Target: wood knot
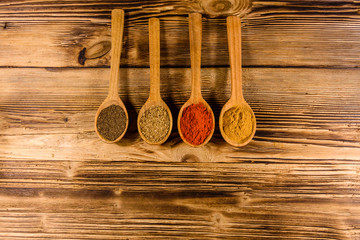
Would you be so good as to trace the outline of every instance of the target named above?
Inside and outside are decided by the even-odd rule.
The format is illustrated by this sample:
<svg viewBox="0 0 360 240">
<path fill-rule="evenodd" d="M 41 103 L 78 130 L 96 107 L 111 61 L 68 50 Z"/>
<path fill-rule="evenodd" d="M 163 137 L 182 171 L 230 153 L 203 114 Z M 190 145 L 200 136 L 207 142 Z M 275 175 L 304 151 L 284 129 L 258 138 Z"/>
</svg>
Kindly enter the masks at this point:
<svg viewBox="0 0 360 240">
<path fill-rule="evenodd" d="M 86 52 L 86 48 L 84 48 L 79 52 L 78 59 L 79 64 L 84 65 L 86 60 L 85 53 Z"/>
<path fill-rule="evenodd" d="M 113 191 L 116 196 L 120 196 L 122 194 L 123 190 L 120 188 L 115 188 Z"/>
<path fill-rule="evenodd" d="M 65 170 L 66 172 L 67 177 L 69 178 L 73 178 L 76 174 L 78 167 L 79 164 L 75 162 L 71 162 L 69 163 L 68 163 Z"/>
<path fill-rule="evenodd" d="M 94 59 L 99 58 L 103 56 L 109 52 L 111 48 L 111 42 L 109 41 L 102 41 L 93 45 L 88 48 L 83 48 L 79 53 L 78 60 L 79 64 L 84 65 L 86 60 L 89 59 Z"/>
<path fill-rule="evenodd" d="M 207 146 L 205 146 L 197 148 L 191 147 L 186 144 L 182 142 L 182 143 L 173 148 L 172 149 L 172 155 L 175 161 L 177 162 L 190 163 L 213 162 L 214 160 L 213 158 L 216 154 L 212 151 L 211 144 L 207 144 Z"/>
<path fill-rule="evenodd" d="M 200 160 L 196 155 L 192 154 L 186 154 L 181 158 L 181 162 L 200 162 Z"/>
<path fill-rule="evenodd" d="M 215 228 L 219 229 L 223 229 L 225 224 L 224 221 L 224 216 L 219 212 L 215 212 L 212 216 L 212 221 Z"/>
<path fill-rule="evenodd" d="M 241 17 L 250 12 L 252 4 L 252 0 L 199 0 L 201 6 L 206 13 L 207 14 L 212 17 L 216 17 L 222 15 L 226 16 L 229 15 L 237 15 Z"/>
<path fill-rule="evenodd" d="M 42 232 L 43 233 L 47 231 L 47 227 L 48 223 L 47 224 L 48 220 L 47 222 L 47 216 L 45 214 L 41 217 L 39 225 L 39 232 Z"/>
<path fill-rule="evenodd" d="M 99 58 L 103 56 L 109 52 L 111 48 L 111 42 L 109 41 L 102 41 L 95 44 L 88 48 L 85 54 L 86 59 L 92 59 Z"/>
</svg>

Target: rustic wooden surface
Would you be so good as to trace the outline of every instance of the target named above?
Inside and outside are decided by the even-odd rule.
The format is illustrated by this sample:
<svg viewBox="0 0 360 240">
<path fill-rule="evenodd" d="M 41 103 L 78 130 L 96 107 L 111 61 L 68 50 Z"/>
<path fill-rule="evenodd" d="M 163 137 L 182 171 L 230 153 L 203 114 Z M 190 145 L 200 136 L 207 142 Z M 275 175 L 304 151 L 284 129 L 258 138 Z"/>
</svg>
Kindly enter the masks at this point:
<svg viewBox="0 0 360 240">
<path fill-rule="evenodd" d="M 69 1 L 2 0 L 0 4 L 0 168 L 0 239 L 256 239 L 360 239 L 360 40 L 359 1 L 233 1 L 233 7 L 226 1 Z M 149 85 L 147 19 L 153 16 L 160 17 L 162 34 L 161 73 L 162 96 L 171 109 L 175 120 L 180 107 L 190 96 L 190 78 L 187 15 L 191 10 L 206 14 L 203 23 L 203 63 L 202 76 L 203 96 L 213 109 L 217 120 L 222 106 L 230 96 L 230 77 L 228 61 L 225 14 L 243 15 L 243 33 L 244 95 L 257 116 L 257 132 L 249 145 L 241 148 L 231 147 L 222 139 L 217 124 L 213 139 L 204 147 L 192 148 L 182 143 L 175 126 L 169 140 L 161 146 L 147 145 L 136 132 L 136 115 L 148 97 Z M 100 141 L 93 128 L 95 111 L 107 95 L 109 72 L 110 11 L 116 7 L 125 8 L 126 16 L 120 85 L 120 95 L 130 114 L 130 129 L 119 144 L 106 144 Z"/>
</svg>

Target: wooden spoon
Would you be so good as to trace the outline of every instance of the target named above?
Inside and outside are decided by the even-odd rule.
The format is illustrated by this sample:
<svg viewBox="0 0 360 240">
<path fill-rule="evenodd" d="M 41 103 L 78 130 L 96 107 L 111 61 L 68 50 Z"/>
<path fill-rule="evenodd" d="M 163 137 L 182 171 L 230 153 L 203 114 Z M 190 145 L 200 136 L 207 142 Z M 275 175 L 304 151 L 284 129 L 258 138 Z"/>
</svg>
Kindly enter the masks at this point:
<svg viewBox="0 0 360 240">
<path fill-rule="evenodd" d="M 118 93 L 119 77 L 120 58 L 122 49 L 122 43 L 124 24 L 124 11 L 121 9 L 114 9 L 111 16 L 112 20 L 111 27 L 112 31 L 111 56 L 111 64 L 110 79 L 108 96 L 100 106 L 97 111 L 95 118 L 95 127 L 97 135 L 104 141 L 108 143 L 113 143 L 118 141 L 124 136 L 126 131 L 128 127 L 128 114 L 125 106 L 121 100 Z M 97 120 L 99 115 L 101 111 L 112 105 L 117 105 L 121 107 L 124 111 L 126 116 L 126 124 L 125 128 L 123 132 L 119 137 L 112 141 L 106 139 L 98 132 L 97 125 Z"/>
<path fill-rule="evenodd" d="M 138 116 L 137 123 L 139 133 L 143 140 L 150 144 L 161 144 L 165 142 L 168 138 L 171 132 L 173 121 L 171 112 L 169 108 L 166 104 L 162 99 L 160 93 L 160 23 L 159 19 L 155 18 L 149 18 L 149 39 L 150 61 L 150 92 L 149 97 L 146 102 L 141 109 Z M 161 140 L 157 142 L 151 142 L 145 137 L 141 131 L 140 126 L 140 120 L 145 111 L 153 106 L 159 106 L 164 107 L 168 114 L 170 123 L 169 130 L 166 136 Z"/>
<path fill-rule="evenodd" d="M 203 98 L 201 94 L 201 80 L 200 76 L 201 72 L 201 51 L 202 29 L 202 18 L 201 14 L 197 13 L 190 13 L 189 16 L 189 27 L 190 47 L 191 63 L 192 85 L 192 90 L 191 95 L 189 99 L 180 109 L 177 123 L 180 136 L 185 143 L 189 145 L 194 147 L 198 147 L 206 144 L 211 138 L 213 134 L 215 125 L 215 120 L 213 112 L 211 108 L 207 102 Z M 204 141 L 204 142 L 198 145 L 194 145 L 188 142 L 181 131 L 180 122 L 181 117 L 184 109 L 192 104 L 198 104 L 202 103 L 212 115 L 213 124 L 211 132 L 208 136 Z"/>
<path fill-rule="evenodd" d="M 241 21 L 239 17 L 235 16 L 228 16 L 227 19 L 227 25 L 228 43 L 230 59 L 231 79 L 232 89 L 231 96 L 227 103 L 224 105 L 220 114 L 219 123 L 220 130 L 223 137 L 228 143 L 234 146 L 243 146 L 249 143 L 253 137 L 255 133 L 256 129 L 256 121 L 255 116 L 251 108 L 244 99 L 242 91 L 242 79 L 241 46 Z M 223 120 L 225 112 L 233 107 L 239 107 L 246 111 L 250 112 L 253 118 L 252 125 L 252 131 L 250 136 L 245 139 L 241 142 L 234 141 L 227 136 L 223 129 Z"/>
</svg>

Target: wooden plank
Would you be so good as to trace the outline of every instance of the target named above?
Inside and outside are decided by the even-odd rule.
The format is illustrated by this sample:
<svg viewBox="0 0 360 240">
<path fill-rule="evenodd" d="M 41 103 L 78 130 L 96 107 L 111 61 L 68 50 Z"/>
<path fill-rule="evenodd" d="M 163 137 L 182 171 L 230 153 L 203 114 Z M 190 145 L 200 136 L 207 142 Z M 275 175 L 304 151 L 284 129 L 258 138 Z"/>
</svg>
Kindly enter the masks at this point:
<svg viewBox="0 0 360 240">
<path fill-rule="evenodd" d="M 214 188 L 223 191 L 236 192 L 238 188 L 253 189 L 259 187 L 268 194 L 281 193 L 286 195 L 299 194 L 321 198 L 325 194 L 341 197 L 349 197 L 358 194 L 360 149 L 359 128 L 359 115 L 360 97 L 358 85 L 359 70 L 283 69 L 250 68 L 244 70 L 244 92 L 257 117 L 257 132 L 253 141 L 245 148 L 234 148 L 225 143 L 221 137 L 217 125 L 215 136 L 205 148 L 190 148 L 181 142 L 176 129 L 166 144 L 154 147 L 141 141 L 135 128 L 136 114 L 148 96 L 149 81 L 145 78 L 149 75 L 149 69 L 121 69 L 121 97 L 130 111 L 130 130 L 119 144 L 104 144 L 94 134 L 93 123 L 96 110 L 106 95 L 108 69 L 22 69 L 21 77 L 16 69 L 9 68 L 2 72 L 0 96 L 2 175 L 7 177 L 1 179 L 3 193 L 27 194 L 49 191 L 58 195 L 65 191 L 106 191 L 120 185 L 123 191 L 164 191 L 171 186 L 171 191 L 210 191 Z M 161 71 L 163 96 L 175 115 L 190 94 L 190 69 L 172 68 Z M 217 120 L 221 108 L 230 95 L 228 68 L 216 69 L 203 69 L 203 94 L 214 110 Z"/>
<path fill-rule="evenodd" d="M 186 14 L 190 11 L 195 11 L 200 12 L 210 17 L 214 17 L 230 15 L 242 15 L 251 13 L 245 17 L 250 18 L 258 16 L 264 17 L 274 14 L 282 14 L 290 16 L 303 15 L 317 16 L 319 15 L 340 14 L 345 18 L 356 18 L 359 11 L 360 5 L 359 1 L 345 0 L 337 0 L 295 1 L 287 0 L 277 1 L 271 0 L 267 1 L 255 0 L 201 0 L 197 1 L 185 0 L 171 0 L 165 1 L 161 0 L 139 1 L 140 0 L 128 1 L 124 0 L 118 1 L 94 1 L 76 0 L 56 1 L 56 2 L 45 0 L 3 0 L 0 4 L 0 15 L 1 19 L 8 20 L 12 19 L 16 21 L 19 20 L 33 21 L 53 19 L 76 19 L 82 21 L 87 18 L 94 20 L 108 19 L 110 10 L 114 8 L 122 8 L 132 16 L 137 19 L 143 19 L 152 16 L 159 16 L 177 14 Z"/>
<path fill-rule="evenodd" d="M 80 198 L 50 198 L 46 197 L 26 198 L 2 197 L 0 201 L 0 220 L 3 222 L 0 227 L 0 236 L 9 239 L 36 238 L 67 239 L 137 239 L 150 238 L 163 239 L 167 238 L 176 239 L 192 238 L 201 239 L 217 238 L 226 239 L 302 239 L 306 238 L 317 239 L 355 239 L 359 237 L 358 221 L 359 213 L 359 203 L 352 203 L 339 200 L 313 202 L 309 200 L 301 202 L 286 200 L 276 200 L 253 198 L 246 195 L 232 196 L 204 196 L 200 199 L 196 199 L 186 196 L 171 196 L 165 199 L 160 199 L 150 195 L 139 194 L 134 196 L 119 195 L 115 197 L 98 199 Z"/>
<path fill-rule="evenodd" d="M 0 5 L 0 54 L 7 57 L 0 58 L 0 66 L 33 67 L 81 67 L 84 59 L 79 62 L 79 55 L 95 45 L 101 48 L 103 42 L 107 47 L 110 40 L 110 10 L 115 7 L 121 7 L 127 10 L 122 61 L 122 66 L 148 66 L 148 44 L 147 21 L 149 17 L 160 17 L 162 34 L 162 66 L 189 66 L 189 45 L 187 19 L 186 14 L 190 11 L 206 12 L 198 2 L 190 1 L 146 1 L 122 2 L 66 1 L 59 2 L 37 1 L 3 1 Z M 256 2 L 252 4 L 251 12 L 243 18 L 243 62 L 245 66 L 296 66 L 359 67 L 360 50 L 358 36 L 360 25 L 358 15 L 359 3 L 351 1 L 295 1 L 276 1 Z M 223 16 L 216 18 L 203 19 L 203 51 L 202 62 L 204 66 L 228 66 L 228 57 L 225 20 Z M 85 66 L 109 66 L 109 53 L 101 57 L 85 61 Z M 215 12 L 211 10 L 214 14 L 242 14 L 246 6 L 236 8 L 238 1 L 234 1 L 234 12 Z M 211 1 L 205 6 L 212 6 Z"/>
<path fill-rule="evenodd" d="M 245 68 L 243 74 L 244 80 L 243 84 L 245 97 L 255 111 L 259 124 L 267 129 L 318 130 L 326 130 L 329 134 L 334 131 L 356 132 L 359 119 L 359 92 L 358 83 L 359 69 L 312 69 L 278 68 L 271 69 L 263 68 Z M 0 108 L 2 115 L 2 133 L 11 135 L 17 132 L 21 133 L 25 130 L 35 133 L 50 131 L 48 133 L 75 133 L 79 130 L 87 132 L 93 130 L 92 117 L 98 107 L 105 98 L 107 93 L 109 74 L 109 68 L 82 69 L 42 68 L 3 68 L 2 73 L 0 95 Z M 120 70 L 120 96 L 123 100 L 134 117 L 148 97 L 150 75 L 148 68 L 126 68 Z M 162 96 L 170 106 L 174 116 L 190 94 L 190 68 L 167 68 L 161 70 L 161 86 Z M 230 73 L 228 68 L 203 68 L 202 73 L 202 92 L 205 98 L 211 105 L 217 117 L 223 105 L 228 99 L 230 95 Z M 360 139 L 354 138 L 354 142 Z"/>
<path fill-rule="evenodd" d="M 330 201 L 304 201 L 252 198 L 245 194 L 236 196 L 203 196 L 199 199 L 181 195 L 169 196 L 165 199 L 150 195 L 138 194 L 133 196 L 123 195 L 98 199 L 82 198 L 50 198 L 46 197 L 26 198 L 4 197 L 0 198 L 0 219 L 2 223 L 0 227 L 0 237 L 8 239 L 41 238 L 62 239 L 141 239 L 145 238 L 162 239 L 216 239 L 270 239 L 355 239 L 359 237 L 358 221 L 359 211 L 359 203 L 348 202 L 338 199 Z"/>
</svg>

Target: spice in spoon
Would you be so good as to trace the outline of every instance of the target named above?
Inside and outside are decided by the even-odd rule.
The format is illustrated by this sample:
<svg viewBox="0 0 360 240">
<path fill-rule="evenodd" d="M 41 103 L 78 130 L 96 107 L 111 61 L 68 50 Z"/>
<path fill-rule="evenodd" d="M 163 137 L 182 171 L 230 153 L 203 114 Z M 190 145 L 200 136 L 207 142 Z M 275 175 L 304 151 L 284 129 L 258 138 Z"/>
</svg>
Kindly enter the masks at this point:
<svg viewBox="0 0 360 240">
<path fill-rule="evenodd" d="M 229 109 L 224 113 L 223 118 L 223 131 L 229 139 L 237 143 L 242 143 L 246 141 L 252 135 L 255 119 L 247 106 L 243 106 L 239 105 L 240 106 L 235 106 Z"/>
<path fill-rule="evenodd" d="M 107 140 L 112 141 L 116 140 L 116 139 L 122 135 L 126 127 L 127 118 L 125 113 L 123 109 L 118 105 L 110 105 L 102 110 L 99 115 L 97 119 L 97 123 L 96 126 L 98 131 L 101 136 Z"/>
<path fill-rule="evenodd" d="M 182 134 L 186 141 L 194 145 L 199 145 L 203 143 L 207 138 L 211 134 L 213 126 L 213 120 L 211 112 L 207 109 L 203 103 L 197 104 L 192 104 L 187 107 L 183 110 L 182 115 L 180 119 L 180 129 Z"/>
<path fill-rule="evenodd" d="M 149 109 L 145 110 L 145 111 L 141 116 L 139 123 L 140 130 L 143 135 L 149 142 L 153 143 L 157 143 L 163 140 L 167 135 L 170 129 L 170 120 L 169 115 L 167 111 L 164 107 L 160 106 L 151 106 Z"/>
</svg>

